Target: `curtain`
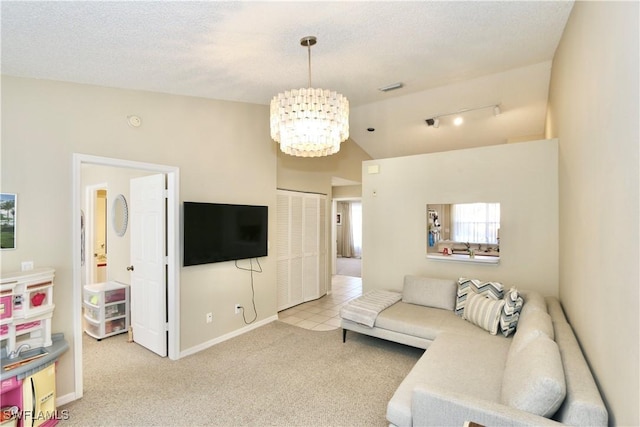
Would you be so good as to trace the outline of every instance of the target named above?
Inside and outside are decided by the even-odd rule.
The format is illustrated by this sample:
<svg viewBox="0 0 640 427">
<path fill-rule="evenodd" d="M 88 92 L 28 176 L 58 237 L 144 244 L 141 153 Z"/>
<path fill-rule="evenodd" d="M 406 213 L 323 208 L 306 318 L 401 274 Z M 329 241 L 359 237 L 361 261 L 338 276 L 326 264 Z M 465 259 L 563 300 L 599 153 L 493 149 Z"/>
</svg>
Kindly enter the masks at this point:
<svg viewBox="0 0 640 427">
<path fill-rule="evenodd" d="M 353 202 L 349 204 L 350 212 L 349 216 L 350 218 L 350 231 L 352 243 L 352 252 L 354 257 L 360 258 L 362 253 L 362 204 L 359 202 Z"/>
<path fill-rule="evenodd" d="M 342 227 L 341 252 L 342 257 L 351 258 L 360 258 L 362 251 L 362 206 L 361 202 L 338 202 L 338 209 L 341 214 Z"/>
<path fill-rule="evenodd" d="M 451 208 L 452 237 L 453 241 L 462 242 L 492 244 L 498 244 L 498 230 L 500 226 L 500 203 L 470 203 L 468 204 L 453 204 Z"/>
<path fill-rule="evenodd" d="M 354 256 L 354 247 L 351 230 L 350 203 L 346 202 L 341 202 L 342 224 L 342 256 L 345 257 L 350 258 Z"/>
</svg>

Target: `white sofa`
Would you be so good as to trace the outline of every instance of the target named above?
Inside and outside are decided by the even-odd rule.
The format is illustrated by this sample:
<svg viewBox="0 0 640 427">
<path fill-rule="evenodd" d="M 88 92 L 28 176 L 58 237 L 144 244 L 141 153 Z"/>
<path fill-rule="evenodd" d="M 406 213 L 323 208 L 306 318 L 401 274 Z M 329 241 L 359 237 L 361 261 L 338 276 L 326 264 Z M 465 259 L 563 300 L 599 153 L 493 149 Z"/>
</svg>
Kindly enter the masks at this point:
<svg viewBox="0 0 640 427">
<path fill-rule="evenodd" d="M 397 389 L 387 406 L 387 420 L 394 426 L 462 426 L 466 421 L 488 426 L 566 424 L 570 425 L 605 426 L 608 421 L 607 411 L 573 332 L 557 298 L 544 298 L 536 292 L 519 292 L 524 300 L 515 332 L 506 337 L 499 331 L 494 335 L 455 313 L 459 281 L 406 276 L 401 300 L 380 311 L 372 328 L 350 320 L 344 312 L 341 322 L 344 342 L 348 330 L 408 345 L 427 349 Z"/>
</svg>

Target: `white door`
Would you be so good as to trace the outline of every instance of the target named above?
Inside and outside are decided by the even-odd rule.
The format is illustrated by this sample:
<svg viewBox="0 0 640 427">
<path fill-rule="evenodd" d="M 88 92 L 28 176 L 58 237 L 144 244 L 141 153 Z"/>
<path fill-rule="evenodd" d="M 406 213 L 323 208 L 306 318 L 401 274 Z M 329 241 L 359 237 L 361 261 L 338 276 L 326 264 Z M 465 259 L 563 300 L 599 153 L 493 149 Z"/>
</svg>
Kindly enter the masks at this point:
<svg viewBox="0 0 640 427">
<path fill-rule="evenodd" d="M 165 174 L 158 174 L 130 180 L 130 207 L 129 212 L 131 228 L 130 240 L 131 244 L 131 319 L 134 341 L 163 357 L 167 355 L 167 321 L 166 317 L 165 218 L 166 201 L 165 192 Z"/>
<path fill-rule="evenodd" d="M 319 205 L 319 197 L 314 195 L 313 197 L 309 196 L 304 196 L 303 243 L 303 296 L 304 302 L 319 298 L 318 292 L 319 288 Z"/>
</svg>

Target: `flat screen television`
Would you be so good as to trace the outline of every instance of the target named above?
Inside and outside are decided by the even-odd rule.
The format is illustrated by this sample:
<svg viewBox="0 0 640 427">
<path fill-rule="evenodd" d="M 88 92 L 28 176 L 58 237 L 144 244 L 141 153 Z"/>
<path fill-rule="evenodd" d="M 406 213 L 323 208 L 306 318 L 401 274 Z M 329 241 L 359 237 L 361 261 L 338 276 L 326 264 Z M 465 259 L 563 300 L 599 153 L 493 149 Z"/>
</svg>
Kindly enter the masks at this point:
<svg viewBox="0 0 640 427">
<path fill-rule="evenodd" d="M 188 266 L 267 256 L 268 206 L 262 206 L 191 202 L 184 202 L 183 217 L 183 265 Z"/>
</svg>

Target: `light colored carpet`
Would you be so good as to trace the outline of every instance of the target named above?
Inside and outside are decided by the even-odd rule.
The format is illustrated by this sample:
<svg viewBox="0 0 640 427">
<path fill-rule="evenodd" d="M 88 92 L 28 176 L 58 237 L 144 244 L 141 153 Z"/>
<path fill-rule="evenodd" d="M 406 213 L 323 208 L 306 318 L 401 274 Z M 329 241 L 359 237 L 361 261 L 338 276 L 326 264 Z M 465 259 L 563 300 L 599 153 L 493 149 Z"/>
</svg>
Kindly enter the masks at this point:
<svg viewBox="0 0 640 427">
<path fill-rule="evenodd" d="M 356 277 L 361 277 L 361 258 L 348 258 L 338 257 L 336 260 L 336 274 L 338 275 Z"/>
<path fill-rule="evenodd" d="M 98 342 L 87 337 L 84 341 L 85 397 L 62 407 L 69 411 L 70 418 L 59 425 L 104 426 L 136 425 L 184 426 L 386 426 L 386 406 L 394 391 L 424 351 L 350 332 L 343 345 L 340 329 L 326 332 L 311 331 L 276 321 L 176 362 L 158 357 L 136 344 L 126 343 L 126 333 Z"/>
</svg>

